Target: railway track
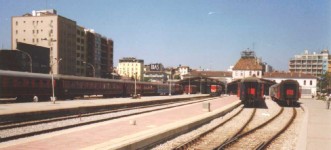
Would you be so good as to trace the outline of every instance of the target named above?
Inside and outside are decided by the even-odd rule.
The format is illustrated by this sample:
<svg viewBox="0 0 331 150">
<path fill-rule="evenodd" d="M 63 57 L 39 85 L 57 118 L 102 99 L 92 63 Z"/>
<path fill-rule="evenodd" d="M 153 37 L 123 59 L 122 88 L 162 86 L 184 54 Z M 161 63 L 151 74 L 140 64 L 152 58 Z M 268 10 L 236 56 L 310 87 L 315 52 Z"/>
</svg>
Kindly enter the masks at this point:
<svg viewBox="0 0 331 150">
<path fill-rule="evenodd" d="M 47 133 L 71 128 L 91 124 L 111 120 L 119 118 L 131 116 L 150 112 L 188 105 L 212 100 L 217 98 L 208 98 L 206 99 L 201 99 L 182 102 L 173 102 L 144 106 L 125 108 L 113 110 L 99 112 L 89 113 L 80 113 L 76 115 L 67 116 L 48 119 L 34 120 L 30 121 L 16 122 L 0 122 L 0 142 L 3 142 L 32 136 Z"/>
<path fill-rule="evenodd" d="M 173 149 L 179 150 L 182 149 L 213 149 L 213 148 L 218 146 L 219 145 L 223 142 L 227 141 L 228 137 L 234 137 L 242 131 L 248 123 L 252 120 L 254 115 L 255 115 L 256 110 L 255 108 L 250 110 L 242 108 L 240 110 L 229 118 L 209 129 L 204 132 L 193 137 L 187 142 L 180 145 Z M 228 122 L 237 122 L 244 125 L 242 125 L 231 129 L 231 127 L 226 125 L 232 124 Z M 249 113 L 251 115 L 250 116 L 243 120 L 239 119 L 242 118 L 241 116 L 248 116 Z"/>
<path fill-rule="evenodd" d="M 288 128 L 296 117 L 296 109 L 294 108 L 282 108 L 278 114 L 259 126 L 241 134 L 230 140 L 217 148 L 218 149 L 266 149 L 267 146 L 276 138 Z M 292 109 L 292 114 L 291 112 Z"/>
<path fill-rule="evenodd" d="M 269 108 L 274 107 L 270 110 L 266 109 L 242 108 L 231 115 L 226 115 L 227 118 L 220 121 L 216 121 L 219 119 L 215 119 L 213 122 L 219 122 L 215 125 L 205 125 L 199 128 L 194 130 L 194 132 L 185 134 L 155 147 L 153 148 L 156 149 L 215 149 L 264 149 L 276 138 L 289 127 L 295 118 L 296 114 L 295 108 L 291 108 L 293 109 L 292 114 L 290 108 L 279 107 L 276 103 L 269 101 Z M 269 111 L 269 114 L 265 113 Z"/>
</svg>

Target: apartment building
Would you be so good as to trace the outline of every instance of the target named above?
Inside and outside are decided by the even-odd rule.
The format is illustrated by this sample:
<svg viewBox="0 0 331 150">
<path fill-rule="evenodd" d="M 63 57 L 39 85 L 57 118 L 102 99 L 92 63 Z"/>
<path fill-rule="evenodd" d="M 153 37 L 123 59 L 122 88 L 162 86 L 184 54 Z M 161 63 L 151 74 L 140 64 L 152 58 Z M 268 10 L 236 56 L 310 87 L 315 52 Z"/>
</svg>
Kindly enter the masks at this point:
<svg viewBox="0 0 331 150">
<path fill-rule="evenodd" d="M 328 65 L 329 51 L 325 49 L 318 53 L 312 52 L 314 53 L 309 53 L 306 49 L 304 53 L 299 55 L 295 55 L 295 57 L 290 59 L 289 66 L 289 71 L 292 72 L 298 72 L 306 74 L 311 74 L 315 76 L 319 76 L 322 74 L 326 73 L 328 70 Z"/>
<path fill-rule="evenodd" d="M 121 59 L 120 58 L 119 62 L 117 70 L 118 70 L 118 74 L 125 78 L 136 78 L 138 80 L 142 80 L 143 78 L 144 64 L 144 60 L 133 58 L 135 57 L 125 57 Z"/>
<path fill-rule="evenodd" d="M 18 16 L 12 17 L 12 49 L 16 49 L 18 42 L 34 45 L 45 47 L 50 49 L 50 63 L 49 63 L 51 70 L 54 74 L 64 74 L 69 75 L 84 76 L 107 77 L 106 74 L 111 74 L 113 66 L 113 41 L 102 36 L 92 30 L 85 29 L 84 27 L 77 25 L 76 21 L 64 17 L 57 14 L 55 9 L 48 10 L 32 11 L 32 14 L 26 14 L 22 16 Z"/>
<path fill-rule="evenodd" d="M 75 75 L 76 65 L 71 62 L 76 62 L 76 22 L 67 18 L 57 15 L 56 10 L 51 10 L 33 11 L 32 14 L 26 14 L 22 16 L 12 17 L 12 49 L 17 49 L 17 43 L 20 42 L 50 48 L 50 64 L 52 72 L 56 74 L 64 74 Z M 56 63 L 58 59 L 62 59 L 60 63 Z"/>
<path fill-rule="evenodd" d="M 85 28 L 80 26 L 77 26 L 76 37 L 76 75 L 79 76 L 85 76 L 86 74 L 86 67 L 84 63 L 85 62 L 86 62 L 87 51 L 86 46 L 86 39 Z"/>
</svg>

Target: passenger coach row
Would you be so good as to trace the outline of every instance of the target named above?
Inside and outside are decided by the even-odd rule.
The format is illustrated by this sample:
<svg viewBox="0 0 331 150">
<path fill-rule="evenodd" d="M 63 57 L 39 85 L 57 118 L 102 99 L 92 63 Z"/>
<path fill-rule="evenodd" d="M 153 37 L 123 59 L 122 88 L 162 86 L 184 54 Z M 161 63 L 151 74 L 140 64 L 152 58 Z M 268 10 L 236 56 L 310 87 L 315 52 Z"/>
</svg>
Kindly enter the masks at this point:
<svg viewBox="0 0 331 150">
<path fill-rule="evenodd" d="M 102 95 L 105 97 L 123 97 L 130 96 L 135 93 L 135 81 L 129 81 L 106 79 L 85 77 L 81 77 L 60 75 L 54 75 L 54 80 L 55 94 L 57 98 L 64 99 L 72 99 L 75 97 L 82 97 L 85 95 Z M 0 97 L 6 98 L 13 97 L 17 97 L 17 100 L 31 100 L 33 96 L 37 96 L 41 99 L 49 100 L 52 94 L 52 90 L 51 75 L 47 74 L 30 73 L 13 71 L 6 71 L 0 70 Z M 136 82 L 136 93 L 143 95 L 156 95 L 169 94 L 169 85 L 161 83 L 141 82 Z M 183 94 L 183 89 L 181 85 L 176 84 L 172 84 L 171 89 L 171 94 Z"/>
<path fill-rule="evenodd" d="M 60 99 L 72 99 L 76 97 L 82 97 L 85 95 L 102 95 L 105 97 L 124 97 L 131 96 L 135 93 L 142 95 L 166 95 L 170 93 L 170 89 L 168 84 L 147 82 L 137 82 L 135 87 L 135 82 L 133 81 L 116 80 L 96 78 L 59 75 L 54 75 L 54 88 L 56 97 Z M 301 90 L 297 81 L 293 80 L 285 80 L 278 84 L 273 81 L 252 77 L 247 77 L 249 78 L 239 79 L 227 84 L 227 89 L 228 93 L 236 94 L 244 104 L 250 105 L 265 99 L 263 95 L 270 95 L 272 99 L 290 105 L 297 101 L 301 95 Z M 51 75 L 47 74 L 30 73 L 13 71 L 8 71 L 0 70 L 0 97 L 2 98 L 17 97 L 17 100 L 32 100 L 32 96 L 37 96 L 41 99 L 49 100 L 52 94 L 52 90 Z M 178 84 L 171 84 L 171 95 L 178 94 L 189 93 L 193 94 L 198 92 L 198 89 L 196 85 L 185 86 L 184 88 Z M 224 92 L 223 87 L 218 85 L 210 85 L 210 96 L 218 96 Z"/>
</svg>

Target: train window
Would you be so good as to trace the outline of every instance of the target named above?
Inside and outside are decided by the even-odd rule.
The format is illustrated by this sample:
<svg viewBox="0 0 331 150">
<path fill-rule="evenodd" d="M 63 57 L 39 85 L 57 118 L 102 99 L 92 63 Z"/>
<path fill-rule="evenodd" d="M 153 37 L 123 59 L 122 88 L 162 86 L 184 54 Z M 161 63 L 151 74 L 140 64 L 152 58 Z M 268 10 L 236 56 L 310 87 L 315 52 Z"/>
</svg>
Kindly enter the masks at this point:
<svg viewBox="0 0 331 150">
<path fill-rule="evenodd" d="M 45 80 L 43 80 L 43 87 L 47 87 L 48 85 L 47 81 Z"/>
<path fill-rule="evenodd" d="M 2 77 L 1 79 L 0 77 L 0 84 L 2 87 L 6 87 L 6 79 L 7 81 L 6 77 Z"/>
<path fill-rule="evenodd" d="M 13 86 L 13 80 L 14 79 L 10 78 L 8 80 L 8 86 L 11 87 Z"/>
<path fill-rule="evenodd" d="M 75 82 L 74 81 L 70 81 L 70 86 L 71 84 L 70 88 L 75 88 Z"/>
<path fill-rule="evenodd" d="M 42 87 L 42 80 L 37 80 L 36 85 L 38 87 Z"/>
<path fill-rule="evenodd" d="M 24 79 L 23 82 L 23 86 L 28 87 L 29 87 L 29 79 Z"/>
<path fill-rule="evenodd" d="M 22 79 L 18 79 L 17 81 L 16 79 L 16 85 L 17 87 L 24 86 L 26 84 L 25 80 L 23 81 Z M 14 80 L 14 82 L 15 82 L 15 81 Z"/>
<path fill-rule="evenodd" d="M 28 80 L 28 87 L 34 87 L 34 80 Z"/>
</svg>

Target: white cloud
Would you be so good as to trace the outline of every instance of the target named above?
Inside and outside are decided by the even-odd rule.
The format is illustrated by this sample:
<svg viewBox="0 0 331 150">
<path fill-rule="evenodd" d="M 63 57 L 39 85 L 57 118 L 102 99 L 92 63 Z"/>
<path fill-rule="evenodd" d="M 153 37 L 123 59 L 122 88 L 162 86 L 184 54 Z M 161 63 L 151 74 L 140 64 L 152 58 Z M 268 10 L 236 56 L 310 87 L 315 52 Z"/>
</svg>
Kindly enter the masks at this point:
<svg viewBox="0 0 331 150">
<path fill-rule="evenodd" d="M 208 12 L 208 15 L 212 15 L 216 13 L 217 12 Z"/>
</svg>

